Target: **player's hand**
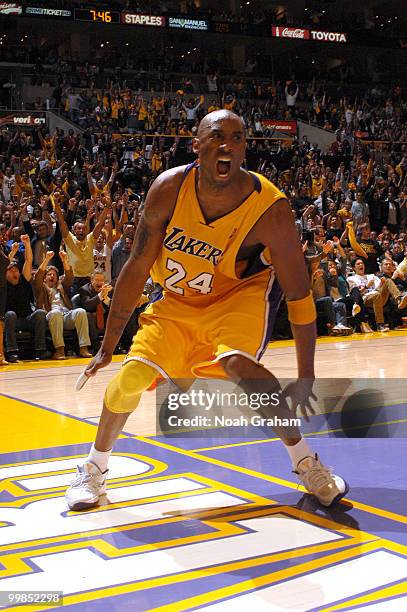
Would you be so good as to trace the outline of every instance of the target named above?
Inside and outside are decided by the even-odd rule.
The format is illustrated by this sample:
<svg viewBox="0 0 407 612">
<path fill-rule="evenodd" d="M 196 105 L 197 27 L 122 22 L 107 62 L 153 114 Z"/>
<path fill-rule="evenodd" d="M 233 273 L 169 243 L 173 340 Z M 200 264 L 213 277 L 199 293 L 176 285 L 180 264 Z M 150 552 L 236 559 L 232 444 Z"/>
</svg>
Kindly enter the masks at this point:
<svg viewBox="0 0 407 612">
<path fill-rule="evenodd" d="M 295 382 L 289 383 L 283 391 L 283 394 L 286 399 L 290 398 L 290 408 L 294 415 L 297 415 L 298 407 L 305 421 L 309 422 L 309 415 L 315 415 L 315 410 L 311 404 L 311 400 L 317 400 L 317 396 L 313 392 L 314 378 L 298 378 Z"/>
<path fill-rule="evenodd" d="M 112 357 L 112 353 L 107 353 L 101 348 L 98 352 L 92 359 L 87 366 L 84 372 L 87 377 L 91 377 L 95 376 L 99 369 L 105 368 L 111 363 Z"/>
<path fill-rule="evenodd" d="M 22 236 L 21 234 L 21 241 L 25 247 L 26 246 L 30 243 L 30 238 L 27 234 L 23 234 Z"/>
</svg>

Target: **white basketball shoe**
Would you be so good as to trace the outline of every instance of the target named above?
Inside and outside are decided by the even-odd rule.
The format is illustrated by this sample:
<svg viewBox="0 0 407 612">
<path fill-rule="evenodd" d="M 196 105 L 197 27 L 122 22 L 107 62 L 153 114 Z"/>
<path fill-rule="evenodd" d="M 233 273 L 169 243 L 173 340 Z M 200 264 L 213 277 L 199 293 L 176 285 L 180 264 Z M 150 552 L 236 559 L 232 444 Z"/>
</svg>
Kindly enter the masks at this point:
<svg viewBox="0 0 407 612">
<path fill-rule="evenodd" d="M 102 473 L 98 466 L 90 461 L 86 461 L 83 465 L 78 465 L 75 479 L 70 485 L 66 492 L 65 497 L 70 510 L 81 510 L 94 507 L 98 504 L 100 496 L 106 493 L 106 477 L 108 470 Z"/>
</svg>

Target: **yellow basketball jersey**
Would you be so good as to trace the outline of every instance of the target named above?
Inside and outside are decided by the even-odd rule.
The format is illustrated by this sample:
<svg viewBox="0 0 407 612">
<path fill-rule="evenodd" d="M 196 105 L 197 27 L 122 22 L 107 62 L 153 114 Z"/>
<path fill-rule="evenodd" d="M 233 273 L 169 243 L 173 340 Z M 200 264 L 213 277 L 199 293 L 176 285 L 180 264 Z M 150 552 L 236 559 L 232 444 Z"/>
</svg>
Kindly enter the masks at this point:
<svg viewBox="0 0 407 612">
<path fill-rule="evenodd" d="M 261 175 L 250 173 L 253 179 L 253 192 L 234 210 L 214 221 L 207 223 L 202 212 L 196 193 L 196 181 L 197 163 L 186 167 L 184 179 L 180 189 L 174 211 L 167 229 L 163 245 L 151 271 L 152 278 L 161 285 L 168 297 L 172 296 L 187 300 L 197 306 L 209 305 L 239 286 L 251 274 L 265 270 L 265 265 L 248 273 L 249 262 L 239 262 L 236 267 L 236 258 L 241 245 L 251 229 L 268 208 L 278 200 L 285 197 L 276 187 Z"/>
</svg>

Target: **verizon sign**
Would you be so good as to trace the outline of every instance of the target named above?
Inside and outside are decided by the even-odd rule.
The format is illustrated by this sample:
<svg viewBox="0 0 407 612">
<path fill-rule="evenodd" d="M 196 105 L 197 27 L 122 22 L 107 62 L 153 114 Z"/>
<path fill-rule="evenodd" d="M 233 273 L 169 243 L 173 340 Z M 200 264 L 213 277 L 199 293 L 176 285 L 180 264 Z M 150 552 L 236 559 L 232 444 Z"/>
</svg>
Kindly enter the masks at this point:
<svg viewBox="0 0 407 612">
<path fill-rule="evenodd" d="M 133 25 L 135 25 L 161 27 L 165 27 L 165 17 L 163 16 L 140 14 L 124 12 L 122 15 L 122 23 Z"/>
<path fill-rule="evenodd" d="M 297 122 L 288 120 L 288 121 L 281 120 L 263 119 L 261 122 L 264 128 L 271 130 L 276 130 L 282 132 L 287 132 L 291 134 L 297 134 Z"/>
<path fill-rule="evenodd" d="M 345 43 L 347 42 L 347 38 L 345 33 L 314 30 L 311 30 L 311 39 L 323 42 L 334 42 Z"/>
<path fill-rule="evenodd" d="M 38 113 L 34 115 L 30 113 L 22 111 L 17 111 L 13 112 L 8 111 L 0 112 L 0 126 L 5 125 L 37 126 L 46 125 L 46 113 Z"/>
<path fill-rule="evenodd" d="M 272 35 L 276 37 L 288 38 L 297 39 L 301 39 L 305 40 L 310 38 L 310 33 L 308 29 L 305 29 L 293 27 L 288 27 L 272 26 Z"/>
</svg>

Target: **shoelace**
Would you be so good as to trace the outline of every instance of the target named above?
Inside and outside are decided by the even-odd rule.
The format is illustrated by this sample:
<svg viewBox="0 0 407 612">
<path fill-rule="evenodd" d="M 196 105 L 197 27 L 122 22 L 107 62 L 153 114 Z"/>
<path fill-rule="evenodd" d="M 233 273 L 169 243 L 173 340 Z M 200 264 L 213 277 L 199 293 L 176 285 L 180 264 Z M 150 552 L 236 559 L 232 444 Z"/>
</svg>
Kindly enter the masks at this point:
<svg viewBox="0 0 407 612">
<path fill-rule="evenodd" d="M 332 475 L 331 471 L 327 467 L 319 465 L 315 465 L 307 470 L 306 474 L 305 474 L 309 482 L 310 488 L 317 488 L 322 485 L 327 483 L 328 481 L 332 480 Z"/>
<path fill-rule="evenodd" d="M 93 475 L 88 473 L 84 472 L 79 474 L 76 479 L 72 484 L 71 487 L 73 488 L 77 488 L 89 482 L 92 476 Z"/>
</svg>

